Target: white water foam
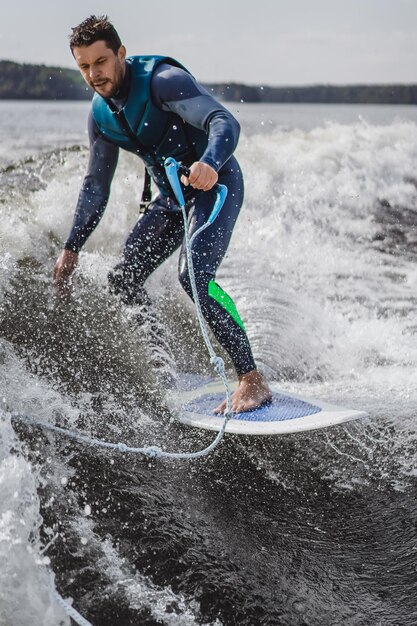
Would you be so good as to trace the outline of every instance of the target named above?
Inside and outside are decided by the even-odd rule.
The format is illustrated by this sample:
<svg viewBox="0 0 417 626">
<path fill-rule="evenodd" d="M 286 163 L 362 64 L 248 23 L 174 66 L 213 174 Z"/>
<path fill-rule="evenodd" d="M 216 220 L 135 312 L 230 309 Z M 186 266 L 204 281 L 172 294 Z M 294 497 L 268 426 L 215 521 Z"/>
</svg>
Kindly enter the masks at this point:
<svg viewBox="0 0 417 626">
<path fill-rule="evenodd" d="M 239 306 L 251 332 L 251 320 L 257 320 L 259 311 L 269 318 L 269 327 L 256 325 L 252 334 L 254 345 L 262 348 L 264 335 L 274 347 L 277 359 L 271 366 L 279 369 L 281 357 L 285 361 L 295 354 L 297 360 L 305 350 L 307 374 L 315 376 L 317 348 L 321 342 L 321 361 L 326 371 L 340 372 L 343 377 L 356 368 L 363 375 L 377 354 L 380 361 L 415 364 L 417 360 L 417 352 L 406 328 L 415 324 L 414 311 L 406 311 L 406 305 L 414 300 L 416 273 L 414 262 L 404 257 L 381 252 L 372 243 L 379 226 L 374 219 L 375 209 L 381 200 L 387 200 L 392 206 L 417 208 L 417 186 L 414 181 L 417 162 L 417 125 L 410 123 L 401 123 L 386 127 L 375 127 L 360 123 L 348 126 L 332 125 L 310 131 L 276 132 L 270 137 L 261 136 L 251 137 L 244 141 L 239 154 L 246 177 L 246 205 L 235 231 L 232 248 L 221 270 L 234 289 L 240 289 L 246 296 Z M 391 306 L 392 314 L 383 311 Z"/>
<path fill-rule="evenodd" d="M 40 505 L 37 493 L 39 477 L 31 464 L 21 453 L 21 445 L 11 425 L 10 406 L 17 410 L 25 408 L 36 413 L 41 417 L 43 405 L 45 411 L 50 410 L 54 404 L 62 405 L 62 400 L 50 394 L 49 403 L 44 385 L 28 374 L 13 354 L 11 347 L 1 343 L 0 348 L 1 376 L 0 381 L 0 564 L 0 625 L 5 626 L 27 626 L 31 624 L 38 626 L 69 626 L 69 620 L 54 597 L 54 577 L 49 567 L 49 558 L 42 553 L 43 549 L 39 539 L 39 529 L 42 523 L 39 511 Z"/>
</svg>

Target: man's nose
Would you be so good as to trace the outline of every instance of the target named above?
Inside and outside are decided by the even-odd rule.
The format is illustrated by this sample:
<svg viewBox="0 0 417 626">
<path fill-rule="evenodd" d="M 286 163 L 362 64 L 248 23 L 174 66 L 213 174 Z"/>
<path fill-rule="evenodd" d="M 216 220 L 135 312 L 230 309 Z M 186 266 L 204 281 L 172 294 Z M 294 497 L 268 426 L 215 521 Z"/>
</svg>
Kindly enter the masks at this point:
<svg viewBox="0 0 417 626">
<path fill-rule="evenodd" d="M 91 80 L 94 81 L 94 80 L 99 74 L 99 68 L 93 67 L 95 66 L 90 66 L 89 71 L 89 75 Z"/>
</svg>

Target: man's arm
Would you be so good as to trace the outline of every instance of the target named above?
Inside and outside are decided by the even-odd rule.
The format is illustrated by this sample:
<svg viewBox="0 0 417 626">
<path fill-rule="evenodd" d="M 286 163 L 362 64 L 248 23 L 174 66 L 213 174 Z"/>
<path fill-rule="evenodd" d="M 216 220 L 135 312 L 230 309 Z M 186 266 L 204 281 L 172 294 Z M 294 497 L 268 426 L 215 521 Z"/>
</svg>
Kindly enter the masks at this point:
<svg viewBox="0 0 417 626">
<path fill-rule="evenodd" d="M 210 189 L 217 180 L 217 173 L 234 152 L 239 139 L 240 127 L 236 119 L 200 85 L 196 81 L 190 74 L 180 68 L 167 64 L 163 64 L 155 71 L 152 81 L 152 96 L 156 105 L 163 110 L 174 112 L 188 123 L 204 131 L 208 136 L 208 145 L 200 160 L 192 165 L 189 181 L 196 188 L 206 190 Z"/>
<path fill-rule="evenodd" d="M 110 192 L 111 184 L 117 164 L 119 151 L 118 147 L 103 139 L 99 133 L 90 112 L 89 122 L 90 156 L 87 173 L 84 179 L 80 192 L 72 226 L 70 233 L 63 248 L 75 252 L 79 251 L 98 224 L 106 208 Z"/>
<path fill-rule="evenodd" d="M 78 261 L 78 253 L 99 222 L 105 210 L 110 192 L 111 184 L 118 159 L 119 148 L 106 141 L 100 136 L 90 113 L 89 121 L 90 157 L 88 168 L 79 196 L 71 230 L 61 254 L 56 263 L 54 270 L 54 283 L 59 296 L 67 296 L 71 292 L 72 284 L 72 276 Z"/>
</svg>

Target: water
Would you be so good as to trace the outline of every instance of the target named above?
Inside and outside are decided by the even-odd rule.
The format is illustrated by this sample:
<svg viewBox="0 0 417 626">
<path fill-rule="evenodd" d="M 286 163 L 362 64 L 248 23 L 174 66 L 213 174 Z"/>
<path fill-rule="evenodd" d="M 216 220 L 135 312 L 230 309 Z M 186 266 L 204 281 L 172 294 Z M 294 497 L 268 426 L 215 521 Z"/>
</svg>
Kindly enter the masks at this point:
<svg viewBox="0 0 417 626">
<path fill-rule="evenodd" d="M 0 626 L 56 626 L 70 623 L 52 592 L 56 589 L 96 626 L 163 625 L 414 625 L 417 620 L 417 508 L 416 503 L 417 377 L 416 312 L 417 107 L 232 105 L 243 127 L 238 156 L 246 177 L 246 202 L 217 279 L 234 297 L 248 330 L 259 367 L 285 390 L 368 411 L 371 419 L 320 431 L 279 438 L 228 437 L 213 455 L 201 461 L 169 463 L 98 451 L 14 422 L 14 412 L 116 441 L 191 451 L 209 443 L 211 434 L 178 425 L 172 415 L 169 393 L 161 391 L 161 369 L 183 383 L 209 379 L 212 375 L 192 309 L 176 280 L 176 258 L 170 259 L 149 281 L 166 344 L 156 354 L 152 324 L 138 327 L 132 314 L 106 293 L 106 277 L 136 216 L 143 171 L 131 155 L 122 155 L 105 216 L 82 252 L 74 300 L 66 306 L 56 306 L 50 283 L 53 265 L 68 231 L 88 156 L 85 131 L 88 103 L 0 102 L 0 216 Z"/>
</svg>

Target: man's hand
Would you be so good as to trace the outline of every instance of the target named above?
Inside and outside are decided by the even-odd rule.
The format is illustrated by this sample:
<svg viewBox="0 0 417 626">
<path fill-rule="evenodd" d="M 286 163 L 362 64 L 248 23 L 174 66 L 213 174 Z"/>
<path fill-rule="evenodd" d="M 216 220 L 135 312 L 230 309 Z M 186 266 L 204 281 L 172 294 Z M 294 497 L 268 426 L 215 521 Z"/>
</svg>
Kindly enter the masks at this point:
<svg viewBox="0 0 417 626">
<path fill-rule="evenodd" d="M 218 174 L 212 167 L 202 162 L 197 161 L 192 164 L 190 168 L 190 174 L 189 178 L 184 175 L 181 177 L 181 181 L 186 187 L 189 184 L 196 189 L 207 191 L 211 189 L 216 183 L 218 179 Z"/>
<path fill-rule="evenodd" d="M 53 276 L 55 290 L 58 298 L 64 299 L 69 297 L 72 291 L 73 285 L 72 276 L 78 261 L 78 253 L 74 252 L 70 250 L 64 249 L 60 255 L 55 265 Z"/>
</svg>

